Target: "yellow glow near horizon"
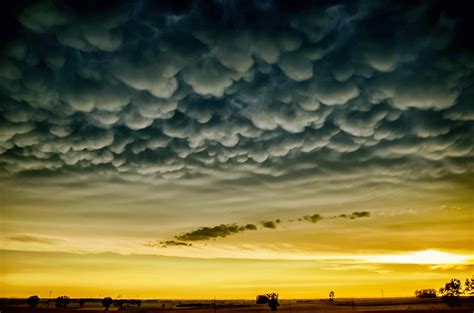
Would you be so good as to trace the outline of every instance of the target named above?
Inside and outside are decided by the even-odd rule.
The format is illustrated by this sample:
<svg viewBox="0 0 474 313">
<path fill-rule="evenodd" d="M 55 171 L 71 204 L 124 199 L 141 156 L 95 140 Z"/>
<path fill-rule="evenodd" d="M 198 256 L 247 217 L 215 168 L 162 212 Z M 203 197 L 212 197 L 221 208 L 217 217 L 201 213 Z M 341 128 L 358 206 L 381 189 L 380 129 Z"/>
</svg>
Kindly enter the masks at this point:
<svg viewBox="0 0 474 313">
<path fill-rule="evenodd" d="M 382 287 L 386 296 L 394 297 L 405 296 L 413 296 L 413 291 L 422 288 L 439 288 L 450 279 L 471 277 L 473 266 L 468 264 L 452 265 L 448 271 L 440 267 L 433 268 L 426 264 L 397 264 L 385 262 L 368 264 L 359 259 L 307 260 L 296 261 L 284 260 L 219 259 L 198 259 L 178 257 L 166 257 L 154 255 L 124 255 L 111 253 L 85 254 L 58 252 L 37 252 L 0 250 L 0 257 L 3 261 L 2 276 L 0 282 L 0 297 L 25 297 L 35 294 L 47 298 L 51 289 L 55 295 L 68 295 L 72 297 L 99 297 L 105 295 L 138 298 L 201 299 L 252 299 L 259 293 L 273 291 L 280 293 L 282 298 L 325 298 L 330 290 L 334 290 L 339 297 L 378 297 Z M 439 251 L 431 252 L 422 251 L 405 255 L 440 255 Z"/>
<path fill-rule="evenodd" d="M 472 260 L 469 256 L 450 253 L 433 250 L 426 250 L 405 254 L 397 254 L 374 256 L 369 259 L 371 261 L 377 263 L 409 264 L 434 264 L 438 265 L 449 264 L 468 264 L 470 260 Z"/>
</svg>

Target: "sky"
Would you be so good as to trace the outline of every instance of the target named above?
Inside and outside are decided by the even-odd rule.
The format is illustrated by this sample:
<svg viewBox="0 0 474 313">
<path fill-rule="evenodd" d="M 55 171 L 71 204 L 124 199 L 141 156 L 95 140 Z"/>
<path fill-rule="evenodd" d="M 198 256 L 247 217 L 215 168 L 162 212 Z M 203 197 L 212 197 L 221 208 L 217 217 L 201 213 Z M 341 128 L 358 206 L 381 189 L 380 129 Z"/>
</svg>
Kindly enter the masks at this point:
<svg viewBox="0 0 474 313">
<path fill-rule="evenodd" d="M 57 1 L 19 1 L 6 8 L 2 21 L 0 63 L 0 297 L 52 296 L 194 299 L 251 299 L 263 292 L 278 292 L 282 298 L 322 298 L 334 289 L 336 297 L 374 297 L 387 296 L 412 296 L 415 289 L 440 287 L 451 278 L 469 279 L 474 273 L 474 105 L 474 26 L 462 2 L 442 1 L 407 3 L 380 1 L 160 1 Z"/>
</svg>

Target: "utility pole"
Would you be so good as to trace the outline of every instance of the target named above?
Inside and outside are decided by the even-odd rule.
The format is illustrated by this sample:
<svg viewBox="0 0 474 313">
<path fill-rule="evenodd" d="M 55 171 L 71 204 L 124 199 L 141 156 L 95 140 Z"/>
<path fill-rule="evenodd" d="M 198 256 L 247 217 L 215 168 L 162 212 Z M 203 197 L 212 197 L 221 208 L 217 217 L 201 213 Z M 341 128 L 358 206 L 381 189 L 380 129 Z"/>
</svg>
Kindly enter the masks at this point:
<svg viewBox="0 0 474 313">
<path fill-rule="evenodd" d="M 49 306 L 51 298 L 52 291 L 50 289 L 49 296 L 47 303 L 47 310 L 49 310 Z"/>
</svg>

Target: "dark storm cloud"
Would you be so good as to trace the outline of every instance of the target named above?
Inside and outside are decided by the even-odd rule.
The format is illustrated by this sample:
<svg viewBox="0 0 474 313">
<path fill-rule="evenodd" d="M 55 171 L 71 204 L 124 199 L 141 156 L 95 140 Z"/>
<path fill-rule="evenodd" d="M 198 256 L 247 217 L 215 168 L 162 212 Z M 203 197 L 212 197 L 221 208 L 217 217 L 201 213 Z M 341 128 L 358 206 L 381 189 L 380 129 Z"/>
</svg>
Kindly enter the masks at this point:
<svg viewBox="0 0 474 313">
<path fill-rule="evenodd" d="M 235 224 L 222 224 L 217 226 L 211 227 L 202 227 L 193 231 L 187 232 L 180 235 L 175 236 L 175 238 L 181 241 L 201 241 L 213 239 L 221 237 L 225 237 L 245 231 L 250 230 L 256 230 L 257 228 L 254 224 L 249 224 L 242 226 Z"/>
<path fill-rule="evenodd" d="M 256 175 L 269 178 L 304 173 L 322 177 L 359 171 L 396 182 L 421 179 L 440 179 L 457 175 L 473 175 L 473 112 L 471 103 L 474 57 L 466 43 L 466 20 L 461 10 L 447 6 L 443 2 L 407 4 L 363 1 L 306 3 L 301 8 L 283 1 L 248 2 L 198 1 L 182 5 L 155 4 L 150 1 L 121 2 L 116 6 L 73 5 L 67 1 L 40 1 L 15 12 L 18 32 L 7 41 L 0 58 L 0 168 L 10 173 L 37 171 L 73 172 L 78 171 L 145 175 L 173 179 L 205 176 L 226 179 Z"/>
</svg>

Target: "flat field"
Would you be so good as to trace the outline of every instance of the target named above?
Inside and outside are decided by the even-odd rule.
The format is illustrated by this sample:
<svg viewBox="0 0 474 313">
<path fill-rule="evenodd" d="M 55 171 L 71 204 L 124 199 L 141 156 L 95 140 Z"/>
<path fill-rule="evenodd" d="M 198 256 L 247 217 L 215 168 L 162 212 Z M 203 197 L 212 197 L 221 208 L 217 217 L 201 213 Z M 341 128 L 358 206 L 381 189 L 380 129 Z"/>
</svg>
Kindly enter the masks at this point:
<svg viewBox="0 0 474 313">
<path fill-rule="evenodd" d="M 438 313 L 445 312 L 474 313 L 474 299 L 462 299 L 459 307 L 449 307 L 439 299 L 395 298 L 386 298 L 384 299 L 353 299 L 337 299 L 332 302 L 325 300 L 280 300 L 280 306 L 277 312 L 297 312 L 301 313 L 312 312 L 366 312 L 375 313 L 379 312 L 388 313 L 402 312 L 409 313 L 414 312 L 418 313 L 427 312 Z M 243 312 L 272 312 L 267 305 L 256 305 L 255 301 L 245 300 L 197 300 L 142 300 L 142 305 L 138 308 L 128 308 L 122 311 L 112 305 L 108 312 L 153 313 L 167 313 L 171 312 L 178 313 L 220 313 Z M 29 308 L 25 303 L 25 299 L 0 299 L 0 313 L 63 313 L 70 312 L 95 313 L 104 312 L 100 299 L 87 299 L 84 306 L 80 307 L 76 299 L 72 299 L 67 309 L 55 309 L 53 299 L 48 305 L 47 301 L 43 301 L 34 309 Z"/>
</svg>

